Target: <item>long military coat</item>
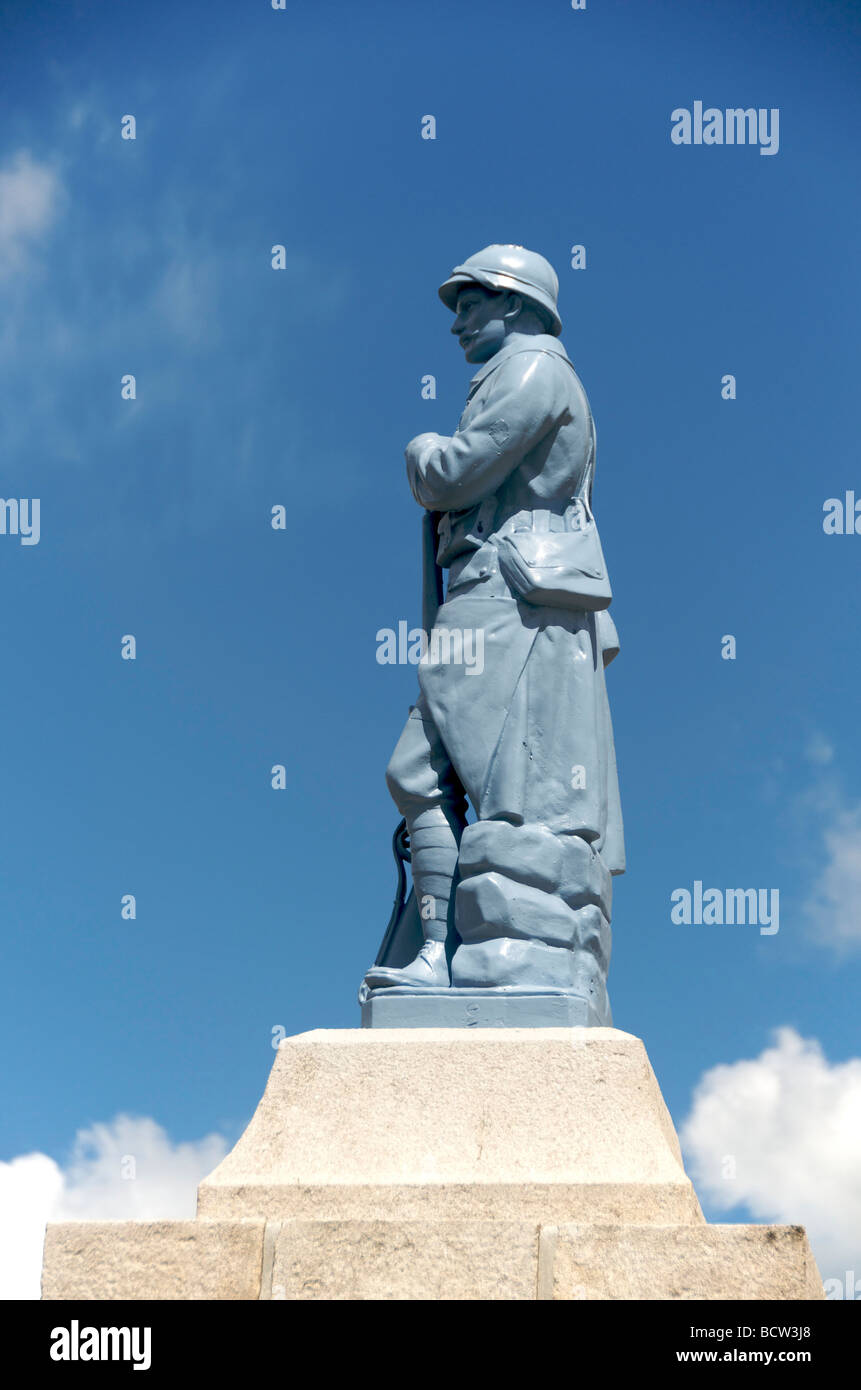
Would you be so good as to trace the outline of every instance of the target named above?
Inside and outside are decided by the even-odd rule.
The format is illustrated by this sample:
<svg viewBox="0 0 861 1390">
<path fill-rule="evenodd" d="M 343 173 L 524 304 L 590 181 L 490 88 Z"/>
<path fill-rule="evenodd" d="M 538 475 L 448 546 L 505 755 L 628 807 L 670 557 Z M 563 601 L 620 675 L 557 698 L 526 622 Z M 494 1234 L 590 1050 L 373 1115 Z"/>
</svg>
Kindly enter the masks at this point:
<svg viewBox="0 0 861 1390">
<path fill-rule="evenodd" d="M 624 871 L 624 846 L 615 752 L 603 669 L 619 648 L 610 614 L 536 606 L 516 600 L 498 569 L 496 542 L 501 525 L 516 514 L 545 510 L 561 516 L 572 498 L 590 479 L 587 473 L 594 450 L 593 424 L 586 394 L 558 338 L 513 334 L 473 378 L 466 406 L 453 437 L 423 434 L 409 444 L 406 455 L 409 484 L 418 503 L 440 515 L 438 563 L 450 571 L 446 598 L 434 624 L 439 628 L 484 631 L 484 667 L 480 675 L 453 663 L 419 664 L 420 688 L 453 765 L 479 819 L 503 818 L 518 824 L 539 823 L 560 834 L 579 834 L 591 842 L 612 874 Z"/>
</svg>

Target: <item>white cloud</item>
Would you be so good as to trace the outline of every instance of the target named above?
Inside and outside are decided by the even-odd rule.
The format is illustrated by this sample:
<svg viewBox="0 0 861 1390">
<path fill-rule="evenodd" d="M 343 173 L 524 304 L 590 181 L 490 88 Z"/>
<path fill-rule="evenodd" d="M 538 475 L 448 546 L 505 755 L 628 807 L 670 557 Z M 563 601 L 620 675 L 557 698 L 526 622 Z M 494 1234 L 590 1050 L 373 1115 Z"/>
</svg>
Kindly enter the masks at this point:
<svg viewBox="0 0 861 1390">
<path fill-rule="evenodd" d="M 47 230 L 53 221 L 59 201 L 61 185 L 57 174 L 49 167 L 34 160 L 28 151 L 21 150 L 0 170 L 0 275 L 19 271 L 25 263 L 30 244 Z"/>
<path fill-rule="evenodd" d="M 743 1203 L 757 1221 L 805 1225 L 823 1278 L 843 1279 L 845 1271 L 856 1269 L 861 1276 L 861 1057 L 830 1065 L 817 1040 L 804 1038 L 786 1026 L 775 1031 L 773 1045 L 753 1059 L 715 1067 L 704 1074 L 695 1090 L 691 1113 L 679 1131 L 691 1175 L 700 1197 L 722 1211 Z"/>
<path fill-rule="evenodd" d="M 861 807 L 837 811 L 823 833 L 826 860 L 805 904 L 805 911 L 815 935 L 843 955 L 861 946 Z"/>
<path fill-rule="evenodd" d="M 0 1299 L 38 1298 L 45 1222 L 49 1220 L 100 1219 L 185 1219 L 194 1216 L 197 1185 L 225 1155 L 228 1146 L 223 1137 L 213 1134 L 195 1142 L 174 1144 L 161 1126 L 150 1118 L 119 1115 L 110 1123 L 96 1124 L 77 1133 L 70 1163 L 64 1170 L 49 1156 L 36 1152 L 0 1165 Z"/>
<path fill-rule="evenodd" d="M 38 1298 L 39 1294 L 42 1247 L 44 1226 L 59 1198 L 63 1187 L 63 1175 L 57 1164 L 45 1154 L 33 1153 L 0 1163 L 0 1288 L 0 1299 Z"/>
</svg>

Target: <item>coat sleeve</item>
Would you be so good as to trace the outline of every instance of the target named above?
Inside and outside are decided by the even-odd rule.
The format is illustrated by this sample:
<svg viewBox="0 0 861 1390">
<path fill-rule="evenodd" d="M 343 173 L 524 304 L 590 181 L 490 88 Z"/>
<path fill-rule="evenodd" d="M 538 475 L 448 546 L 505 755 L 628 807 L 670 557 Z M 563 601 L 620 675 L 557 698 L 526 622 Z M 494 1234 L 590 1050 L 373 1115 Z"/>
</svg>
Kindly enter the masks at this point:
<svg viewBox="0 0 861 1390">
<path fill-rule="evenodd" d="M 431 434 L 419 435 L 406 449 L 407 471 L 413 495 L 428 510 L 448 511 L 465 509 L 494 494 L 525 455 L 529 453 L 552 428 L 570 416 L 567 369 L 550 354 L 537 350 L 514 354 L 490 375 L 487 391 L 479 405 L 470 412 L 464 427 L 449 438 Z"/>
</svg>

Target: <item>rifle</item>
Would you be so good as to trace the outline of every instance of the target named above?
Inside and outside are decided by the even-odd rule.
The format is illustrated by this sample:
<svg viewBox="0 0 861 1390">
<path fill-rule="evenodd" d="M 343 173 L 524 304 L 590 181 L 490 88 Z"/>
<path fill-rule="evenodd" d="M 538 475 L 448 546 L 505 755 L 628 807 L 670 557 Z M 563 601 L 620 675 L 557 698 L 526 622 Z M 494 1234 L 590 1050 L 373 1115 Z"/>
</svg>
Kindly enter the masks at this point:
<svg viewBox="0 0 861 1390">
<path fill-rule="evenodd" d="M 424 939 L 414 889 L 406 897 L 406 875 L 404 864 L 410 862 L 409 838 L 406 822 L 403 818 L 395 830 L 392 840 L 392 851 L 396 862 L 397 885 L 391 914 L 374 965 L 400 968 L 410 963 L 420 950 Z M 423 629 L 428 640 L 443 601 L 443 573 L 436 560 L 438 513 L 425 511 L 422 518 L 422 617 Z"/>
</svg>

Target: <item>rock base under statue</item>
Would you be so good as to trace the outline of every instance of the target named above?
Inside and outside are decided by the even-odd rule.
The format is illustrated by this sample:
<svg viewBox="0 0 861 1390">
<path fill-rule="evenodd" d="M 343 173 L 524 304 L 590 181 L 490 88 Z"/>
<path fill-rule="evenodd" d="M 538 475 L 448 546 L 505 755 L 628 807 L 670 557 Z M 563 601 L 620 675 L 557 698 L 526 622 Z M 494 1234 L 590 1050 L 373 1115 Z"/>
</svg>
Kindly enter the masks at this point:
<svg viewBox="0 0 861 1390">
<path fill-rule="evenodd" d="M 707 1225 L 682 1163 L 678 1140 L 641 1041 L 618 1030 L 586 1027 L 513 1029 L 505 1027 L 378 1029 L 309 1032 L 283 1041 L 257 1111 L 234 1149 L 199 1187 L 197 1221 L 60 1223 L 47 1227 L 42 1296 L 47 1299 L 807 1299 L 825 1297 L 805 1233 L 800 1227 Z"/>
</svg>

